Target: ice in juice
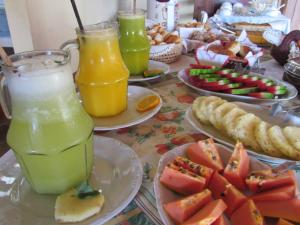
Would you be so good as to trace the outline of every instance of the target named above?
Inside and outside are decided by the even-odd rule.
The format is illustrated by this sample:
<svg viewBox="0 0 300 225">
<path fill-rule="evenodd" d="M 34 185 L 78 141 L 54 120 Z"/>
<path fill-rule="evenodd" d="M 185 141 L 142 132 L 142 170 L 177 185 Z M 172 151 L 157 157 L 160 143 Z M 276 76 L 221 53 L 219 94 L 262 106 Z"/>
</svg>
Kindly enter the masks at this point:
<svg viewBox="0 0 300 225">
<path fill-rule="evenodd" d="M 7 142 L 12 148 L 26 178 L 34 190 L 40 193 L 55 194 L 64 192 L 68 189 L 77 185 L 89 177 L 92 168 L 93 160 L 93 122 L 81 105 L 76 94 L 72 76 L 71 68 L 68 63 L 64 65 L 56 65 L 57 57 L 53 58 L 44 55 L 30 59 L 18 61 L 18 65 L 23 64 L 26 66 L 21 66 L 19 75 L 10 74 L 6 77 L 12 105 L 12 118 L 7 137 Z"/>
<path fill-rule="evenodd" d="M 113 116 L 118 114 L 125 110 L 127 106 L 127 90 L 129 73 L 122 59 L 120 52 L 116 26 L 108 23 L 102 23 L 89 31 L 89 27 L 86 27 L 84 35 L 78 31 L 80 45 L 79 49 L 80 55 L 79 69 L 76 78 L 76 82 L 79 88 L 85 110 L 92 116 L 99 117 Z"/>
<path fill-rule="evenodd" d="M 120 26 L 120 46 L 123 59 L 130 72 L 131 75 L 138 75 L 143 74 L 144 71 L 148 69 L 149 58 L 150 50 L 150 44 L 148 39 L 146 35 L 145 26 L 145 16 L 143 10 L 138 10 L 135 14 L 132 12 L 119 12 L 118 18 Z"/>
</svg>

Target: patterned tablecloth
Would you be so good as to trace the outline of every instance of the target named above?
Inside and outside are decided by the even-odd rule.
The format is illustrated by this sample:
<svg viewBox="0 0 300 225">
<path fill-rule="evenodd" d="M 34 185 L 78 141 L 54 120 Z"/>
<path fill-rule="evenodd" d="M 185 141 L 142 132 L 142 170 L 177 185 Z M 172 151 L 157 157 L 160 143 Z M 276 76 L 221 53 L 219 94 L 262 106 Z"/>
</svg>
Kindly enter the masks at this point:
<svg viewBox="0 0 300 225">
<path fill-rule="evenodd" d="M 162 224 L 159 218 L 155 203 L 155 199 L 153 191 L 153 179 L 155 175 L 157 165 L 161 155 L 175 147 L 185 143 L 192 142 L 206 138 L 203 134 L 195 131 L 184 118 L 186 109 L 190 106 L 195 98 L 198 94 L 179 81 L 174 73 L 165 80 L 157 83 L 145 83 L 140 85 L 148 87 L 160 94 L 163 100 L 163 105 L 159 113 L 144 123 L 131 127 L 103 133 L 95 133 L 97 134 L 115 138 L 125 143 L 133 148 L 141 159 L 144 169 L 144 180 L 141 188 L 138 194 L 129 206 L 120 214 L 106 224 L 115 224 L 125 225 L 132 224 Z M 280 79 L 283 73 L 281 66 L 277 67 L 275 61 L 269 61 L 266 65 L 266 74 Z M 189 63 L 194 62 L 193 58 L 182 56 L 181 60 L 171 66 L 171 71 L 176 71 L 188 67 Z M 262 67 L 265 67 L 263 62 Z"/>
<path fill-rule="evenodd" d="M 144 178 L 142 186 L 139 192 L 135 198 L 122 212 L 107 223 L 109 225 L 127 225 L 131 224 L 138 225 L 143 225 L 162 224 L 159 217 L 156 207 L 155 199 L 153 191 L 153 180 L 159 160 L 162 154 L 177 146 L 190 142 L 194 142 L 206 138 L 204 135 L 196 131 L 192 127 L 184 118 L 187 108 L 190 107 L 193 101 L 198 95 L 195 91 L 187 87 L 177 79 L 176 71 L 183 69 L 188 67 L 190 63 L 194 63 L 194 58 L 183 55 L 179 61 L 171 65 L 171 74 L 167 75 L 166 78 L 154 83 L 139 83 L 135 84 L 150 88 L 160 94 L 163 100 L 163 105 L 160 111 L 152 118 L 138 125 L 113 131 L 103 132 L 96 132 L 95 135 L 101 135 L 117 139 L 132 147 L 136 152 L 140 158 L 144 169 Z M 273 60 L 265 62 L 261 65 L 266 68 L 265 75 L 281 78 L 283 72 L 282 68 Z"/>
</svg>

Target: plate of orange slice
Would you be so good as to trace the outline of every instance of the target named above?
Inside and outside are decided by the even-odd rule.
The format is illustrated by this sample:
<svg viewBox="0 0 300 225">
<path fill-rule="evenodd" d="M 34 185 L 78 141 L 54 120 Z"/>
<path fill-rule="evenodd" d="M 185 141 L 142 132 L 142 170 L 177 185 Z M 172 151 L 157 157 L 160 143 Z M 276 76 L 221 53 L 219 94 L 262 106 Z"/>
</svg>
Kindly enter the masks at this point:
<svg viewBox="0 0 300 225">
<path fill-rule="evenodd" d="M 143 122 L 149 119 L 155 115 L 160 109 L 162 105 L 162 100 L 159 94 L 147 88 L 136 86 L 129 85 L 128 88 L 128 102 L 127 109 L 123 112 L 115 116 L 111 117 L 98 118 L 94 117 L 93 119 L 95 124 L 94 130 L 97 131 L 113 130 L 132 126 Z"/>
</svg>

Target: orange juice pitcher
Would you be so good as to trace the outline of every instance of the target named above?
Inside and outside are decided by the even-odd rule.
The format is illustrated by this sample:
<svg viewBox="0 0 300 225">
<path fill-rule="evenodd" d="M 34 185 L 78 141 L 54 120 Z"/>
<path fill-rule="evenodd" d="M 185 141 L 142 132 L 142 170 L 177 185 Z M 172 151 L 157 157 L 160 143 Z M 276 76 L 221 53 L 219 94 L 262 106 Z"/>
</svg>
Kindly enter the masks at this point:
<svg viewBox="0 0 300 225">
<path fill-rule="evenodd" d="M 79 43 L 79 66 L 75 79 L 78 86 L 85 110 L 92 116 L 99 117 L 113 116 L 118 114 L 125 110 L 127 106 L 127 91 L 129 72 L 123 61 L 120 51 L 119 46 L 117 28 L 117 23 L 107 22 L 86 26 L 85 26 L 83 31 L 76 29 L 77 35 L 77 43 Z M 62 45 L 64 49 L 78 46 L 75 41 L 69 41 Z"/>
</svg>

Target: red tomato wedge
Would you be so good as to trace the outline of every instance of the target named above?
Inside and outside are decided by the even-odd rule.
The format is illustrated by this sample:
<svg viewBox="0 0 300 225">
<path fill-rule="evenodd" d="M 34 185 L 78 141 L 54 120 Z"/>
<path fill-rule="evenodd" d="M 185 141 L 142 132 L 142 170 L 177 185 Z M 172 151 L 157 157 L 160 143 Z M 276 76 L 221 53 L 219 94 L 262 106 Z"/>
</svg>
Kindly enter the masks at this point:
<svg viewBox="0 0 300 225">
<path fill-rule="evenodd" d="M 223 215 L 221 215 L 216 221 L 211 224 L 213 225 L 227 225 L 226 221 Z"/>
<path fill-rule="evenodd" d="M 277 224 L 278 225 L 294 225 L 294 224 L 287 221 L 281 218 L 280 218 Z"/>
<path fill-rule="evenodd" d="M 256 202 L 256 204 L 263 216 L 269 217 L 282 218 L 293 221 L 294 222 L 300 223 L 300 199 L 290 199 L 292 200 L 278 201 L 268 201 Z"/>
<path fill-rule="evenodd" d="M 187 220 L 190 217 L 200 210 L 201 208 L 209 202 L 213 200 L 211 194 L 211 190 L 210 192 L 207 188 L 201 192 L 187 197 L 180 200 L 175 201 L 165 204 L 164 203 L 164 208 L 170 217 L 176 224 L 180 224 Z"/>
<path fill-rule="evenodd" d="M 235 146 L 235 148 L 225 168 L 223 175 L 228 181 L 236 187 L 241 190 L 245 190 L 246 188 L 245 179 L 248 175 L 250 162 L 249 157 L 246 150 L 245 150 L 243 145 L 241 142 L 237 142 Z"/>
<path fill-rule="evenodd" d="M 230 185 L 227 185 L 225 190 L 222 194 L 221 197 L 226 204 L 227 206 L 227 208 L 225 212 L 229 217 L 233 214 L 235 210 L 239 208 L 241 205 L 247 201 L 247 197 L 236 188 L 233 185 L 229 184 Z"/>
<path fill-rule="evenodd" d="M 171 164 L 171 165 L 166 166 L 160 178 L 160 182 L 170 189 L 178 193 L 186 195 L 194 194 L 200 192 L 204 189 L 206 182 L 205 178 L 204 178 L 184 169 L 176 166 L 176 165 Z"/>
<path fill-rule="evenodd" d="M 275 173 L 270 169 L 266 169 L 268 170 L 264 170 L 254 171 L 249 174 L 246 179 L 246 183 L 249 189 L 253 192 L 259 192 L 272 189 L 279 187 L 281 187 L 287 185 L 296 185 L 295 182 L 295 172 L 291 170 L 285 171 L 286 172 Z"/>
<path fill-rule="evenodd" d="M 184 221 L 183 225 L 194 225 L 205 224 L 209 225 L 216 221 L 222 214 L 225 210 L 227 206 L 226 205 L 221 199 L 217 199 L 219 200 L 212 201 L 210 202 L 205 206 L 197 213 L 185 222 Z"/>
<path fill-rule="evenodd" d="M 281 187 L 255 194 L 252 197 L 251 195 L 251 199 L 255 202 L 262 201 L 269 201 L 284 200 L 288 200 L 294 198 L 296 193 L 296 189 L 295 185 L 289 185 L 287 186 Z"/>
<path fill-rule="evenodd" d="M 264 225 L 264 219 L 262 215 L 258 209 L 257 208 L 255 204 L 252 200 L 248 200 L 232 214 L 231 219 L 232 225 Z"/>
<path fill-rule="evenodd" d="M 214 197 L 215 198 L 217 199 L 221 198 L 222 194 L 225 190 L 227 185 L 229 185 L 230 184 L 225 177 L 224 177 L 217 172 L 215 172 L 212 177 L 208 185 L 209 189 L 211 190 Z"/>
<path fill-rule="evenodd" d="M 208 167 L 218 171 L 223 171 L 224 168 L 223 163 L 219 154 L 216 146 L 212 138 L 211 138 L 192 144 L 188 147 L 187 152 L 186 152 L 189 159 L 194 162 Z"/>
<path fill-rule="evenodd" d="M 214 170 L 208 167 L 195 163 L 188 159 L 183 157 L 177 156 L 173 162 L 174 164 L 183 168 L 205 178 L 206 178 L 206 183 L 208 183 L 209 182 L 214 171 Z"/>
</svg>

